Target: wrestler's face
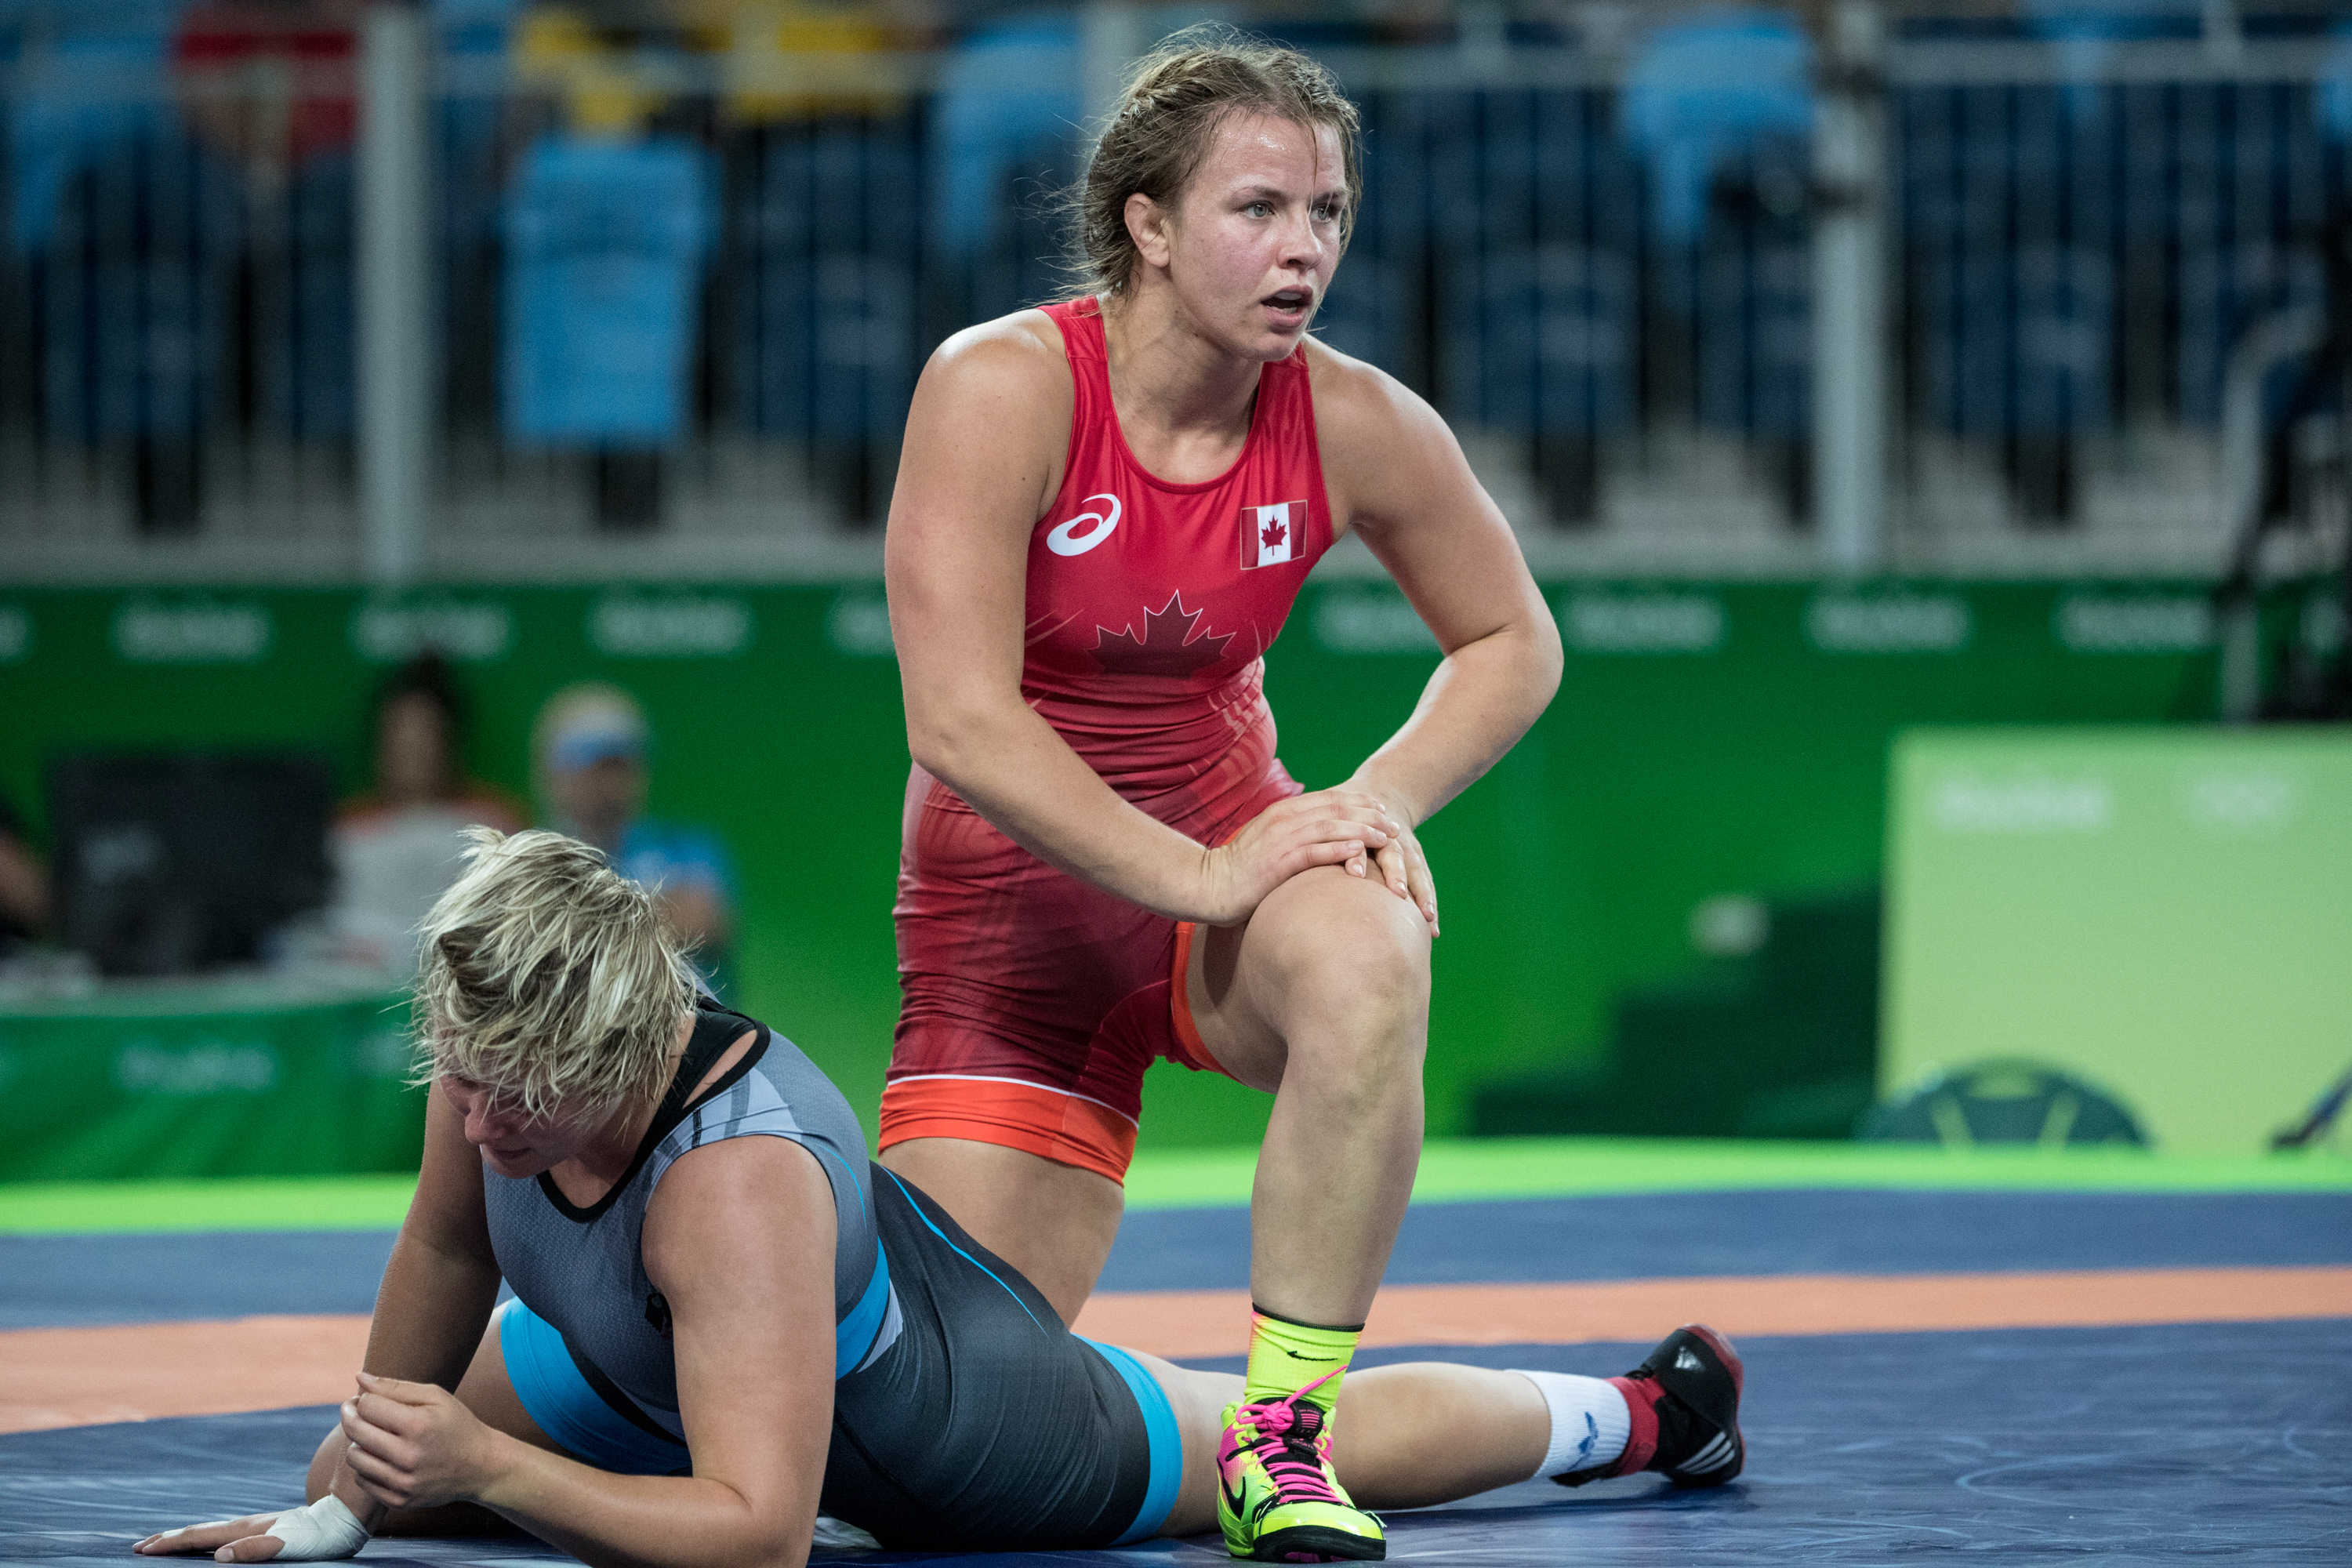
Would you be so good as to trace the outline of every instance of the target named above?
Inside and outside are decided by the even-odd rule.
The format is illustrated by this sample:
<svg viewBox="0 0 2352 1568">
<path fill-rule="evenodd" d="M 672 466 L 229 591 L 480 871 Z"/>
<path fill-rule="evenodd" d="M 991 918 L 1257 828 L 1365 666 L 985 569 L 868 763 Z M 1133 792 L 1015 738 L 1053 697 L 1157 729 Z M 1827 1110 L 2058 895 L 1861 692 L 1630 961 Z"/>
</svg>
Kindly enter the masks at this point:
<svg viewBox="0 0 2352 1568">
<path fill-rule="evenodd" d="M 1172 214 L 1164 214 L 1145 196 L 1129 197 L 1129 225 L 1147 265 L 1164 268 L 1192 324 L 1231 352 L 1268 363 L 1288 356 L 1305 334 L 1339 260 L 1348 197 L 1341 140 L 1333 127 L 1302 125 L 1274 115 L 1244 112 L 1226 119 Z"/>
<path fill-rule="evenodd" d="M 605 1129 L 614 1114 L 562 1103 L 536 1117 L 524 1110 L 515 1097 L 489 1085 L 446 1071 L 438 1076 L 438 1087 L 462 1119 L 465 1138 L 478 1148 L 486 1167 L 508 1178 L 531 1178 L 583 1153 Z"/>
</svg>

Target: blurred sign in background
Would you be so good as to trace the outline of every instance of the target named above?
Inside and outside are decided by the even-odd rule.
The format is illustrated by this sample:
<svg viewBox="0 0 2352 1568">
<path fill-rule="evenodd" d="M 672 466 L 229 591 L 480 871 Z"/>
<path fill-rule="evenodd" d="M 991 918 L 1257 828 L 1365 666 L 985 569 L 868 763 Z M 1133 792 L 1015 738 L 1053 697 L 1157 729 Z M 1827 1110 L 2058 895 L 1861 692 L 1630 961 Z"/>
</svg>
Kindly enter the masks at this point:
<svg viewBox="0 0 2352 1568">
<path fill-rule="evenodd" d="M 1913 1029 L 1914 975 L 1964 975 L 1990 949 L 1897 911 L 1894 1054 L 1881 1052 L 1879 959 L 1889 742 L 1912 724 L 2207 726 L 2217 720 L 2344 718 L 2345 359 L 2352 298 L 2352 8 L 2309 0 L 2034 0 L 1728 8 L 1560 3 L 1246 6 L 1220 14 L 1315 51 L 1364 107 L 1367 197 L 1320 331 L 1432 399 L 1511 521 L 1560 621 L 1570 662 L 1560 698 L 1526 742 L 1427 831 L 1446 904 L 1430 1063 L 1432 1131 L 1843 1136 L 1881 1086 L 1980 1046 L 2074 1063 L 2134 1100 L 2136 1068 L 2020 1039 Z M 879 531 L 913 378 L 945 333 L 1063 288 L 1054 202 L 1128 58 L 1194 15 L 1149 7 L 360 0 L 5 0 L 0 31 L 0 790 L 53 854 L 59 758 L 236 752 L 323 759 L 337 795 L 371 782 L 370 689 L 418 653 L 440 654 L 470 703 L 470 773 L 544 812 L 530 727 L 551 692 L 593 677 L 643 705 L 655 815 L 707 826 L 733 854 L 735 999 L 774 1018 L 870 1110 L 897 1006 L 888 912 L 906 754 L 879 576 Z M 1339 778 L 1408 712 L 1435 650 L 1409 608 L 1352 545 L 1322 566 L 1268 666 L 1287 762 L 1310 784 Z M 1145 1145 L 1248 1139 L 1265 1102 L 1172 1068 L 1155 1077 Z M 0 987 L 0 1078 L 47 1046 L 55 974 Z M 2222 1064 L 2274 1047 L 2252 1014 L 2219 1009 L 2167 1059 Z M 2279 1123 L 2326 1085 L 2324 1042 L 2263 1091 Z M 2038 860 L 1995 879 L 2001 898 L 2072 873 Z M 2170 948 L 2107 945 L 2111 977 Z M 214 1096 L 288 1092 L 247 1071 Z"/>
</svg>

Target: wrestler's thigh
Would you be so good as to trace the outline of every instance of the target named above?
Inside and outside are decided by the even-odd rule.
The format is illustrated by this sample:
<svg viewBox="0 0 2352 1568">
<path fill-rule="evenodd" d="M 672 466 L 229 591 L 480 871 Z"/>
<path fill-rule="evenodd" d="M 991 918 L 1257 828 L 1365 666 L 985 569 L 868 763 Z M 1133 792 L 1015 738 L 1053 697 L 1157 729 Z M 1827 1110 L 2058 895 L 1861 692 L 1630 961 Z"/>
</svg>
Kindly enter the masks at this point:
<svg viewBox="0 0 2352 1568">
<path fill-rule="evenodd" d="M 1181 1437 L 1182 1478 L 1175 1502 L 1160 1534 L 1181 1537 L 1215 1529 L 1218 1479 L 1214 1458 L 1223 1430 L 1223 1410 L 1241 1398 L 1244 1380 L 1238 1374 L 1182 1368 L 1147 1352 L 1128 1351 L 1151 1374 L 1168 1398 Z"/>
<path fill-rule="evenodd" d="M 461 1404 L 486 1425 L 533 1447 L 560 1454 L 567 1451 L 544 1434 L 531 1419 L 514 1389 L 507 1371 L 499 1338 L 500 1320 L 494 1312 L 472 1360 L 455 1392 Z M 339 1424 L 326 1434 L 313 1458 L 306 1481 L 306 1500 L 315 1501 L 331 1485 L 334 1469 L 348 1442 Z"/>
<path fill-rule="evenodd" d="M 1099 1173 L 1019 1150 L 967 1139 L 926 1136 L 894 1143 L 881 1152 L 879 1162 L 929 1194 L 949 1194 L 939 1201 L 981 1245 L 1012 1264 L 1043 1293 L 1065 1323 L 1074 1322 L 1107 1262 L 1123 1212 L 1123 1192 L 1118 1184 Z"/>
<path fill-rule="evenodd" d="M 1425 1032 L 1430 945 L 1425 924 L 1413 906 L 1375 879 L 1352 877 L 1337 867 L 1303 871 L 1273 890 L 1241 927 L 1201 927 L 1193 941 L 1185 982 L 1192 1019 L 1203 1044 L 1224 1069 L 1240 1081 L 1270 1092 L 1279 1086 L 1294 1043 L 1336 1020 L 1387 1019 Z"/>
</svg>

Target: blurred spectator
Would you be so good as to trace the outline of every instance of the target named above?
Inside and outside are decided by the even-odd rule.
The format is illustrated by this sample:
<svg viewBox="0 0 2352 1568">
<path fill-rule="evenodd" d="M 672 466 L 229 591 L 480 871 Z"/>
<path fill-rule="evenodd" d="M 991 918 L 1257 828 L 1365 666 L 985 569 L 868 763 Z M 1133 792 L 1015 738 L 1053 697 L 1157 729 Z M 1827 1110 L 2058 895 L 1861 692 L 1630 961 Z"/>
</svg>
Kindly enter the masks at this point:
<svg viewBox="0 0 2352 1568">
<path fill-rule="evenodd" d="M 127 481 L 133 518 L 142 532 L 184 532 L 201 520 L 204 430 L 218 400 L 226 277 L 235 257 L 240 210 L 226 167 L 186 132 L 166 100 L 165 67 L 179 0 L 82 0 L 70 6 L 0 5 L 0 48 L 15 53 L 6 92 L 0 92 L 0 139 L 5 139 L 8 235 L 27 263 L 26 299 L 38 328 L 24 340 L 47 432 L 63 442 L 100 448 Z"/>
<path fill-rule="evenodd" d="M 176 0 L 85 0 L 71 8 L 37 14 L 0 4 L 0 37 L 16 78 L 5 100 L 5 121 L 14 173 L 9 184 L 9 237 L 19 250 L 37 253 L 49 247 L 60 201 L 76 180 L 153 132 L 156 101 L 163 89 L 162 67 Z"/>
<path fill-rule="evenodd" d="M 23 823 L 5 795 L 0 795 L 0 957 L 33 941 L 47 924 L 50 911 L 50 888 L 46 868 L 27 839 Z"/>
<path fill-rule="evenodd" d="M 356 132 L 356 62 L 362 0 L 203 0 L 183 14 L 173 45 L 173 66 L 189 90 L 184 111 L 204 140 L 243 169 L 247 185 L 243 264 L 257 329 L 249 374 L 256 408 L 271 432 L 298 441 L 346 437 L 353 424 L 354 234 L 353 144 Z"/>
<path fill-rule="evenodd" d="M 708 832 L 660 823 L 645 816 L 651 738 L 641 708 L 627 693 L 607 683 L 583 682 L 562 689 L 546 701 L 534 726 L 533 750 L 536 778 L 549 826 L 594 845 L 607 854 L 623 874 L 658 892 L 681 938 L 694 946 L 693 959 L 715 994 L 727 980 L 734 919 L 733 874 L 724 847 Z"/>
<path fill-rule="evenodd" d="M 520 444 L 593 452 L 595 519 L 604 527 L 635 531 L 657 526 L 663 514 L 665 452 L 683 434 L 698 310 L 700 264 L 712 226 L 710 182 L 702 148 L 686 136 L 647 129 L 665 107 L 665 95 L 647 82 L 682 42 L 673 8 L 639 0 L 599 0 L 594 4 L 540 6 L 526 13 L 514 35 L 516 77 L 559 95 L 569 128 L 535 138 L 518 164 L 507 201 L 502 405 L 507 434 Z"/>
<path fill-rule="evenodd" d="M 362 0 L 204 0 L 183 14 L 173 46 L 173 65 L 194 90 L 186 112 L 211 142 L 245 162 L 262 178 L 278 177 L 296 164 L 351 147 L 357 128 L 353 71 Z"/>
<path fill-rule="evenodd" d="M 650 5 L 614 5 L 606 0 L 604 4 L 533 6 L 524 16 L 514 35 L 513 65 L 519 80 L 560 94 L 570 130 L 583 135 L 629 138 L 643 132 L 647 120 L 662 107 L 663 97 L 642 81 L 637 60 L 655 52 L 661 29 L 649 36 L 643 25 L 657 9 Z"/>
<path fill-rule="evenodd" d="M 371 724 L 374 788 L 344 803 L 330 837 L 337 889 L 329 921 L 341 956 L 404 973 L 414 964 L 411 931 L 458 872 L 462 829 L 478 824 L 512 832 L 526 824 L 520 803 L 466 775 L 462 763 L 464 701 L 444 661 L 429 653 L 403 667 L 380 685 L 372 705 Z"/>
<path fill-rule="evenodd" d="M 891 48 L 903 30 L 877 6 L 853 0 L 680 0 L 679 12 L 692 26 L 698 43 L 722 57 L 726 87 L 721 109 L 730 121 L 751 124 L 812 120 L 830 115 L 888 115 L 901 110 L 904 94 L 877 90 L 843 90 L 869 84 L 879 89 L 882 74 L 870 68 L 866 58 Z"/>
</svg>

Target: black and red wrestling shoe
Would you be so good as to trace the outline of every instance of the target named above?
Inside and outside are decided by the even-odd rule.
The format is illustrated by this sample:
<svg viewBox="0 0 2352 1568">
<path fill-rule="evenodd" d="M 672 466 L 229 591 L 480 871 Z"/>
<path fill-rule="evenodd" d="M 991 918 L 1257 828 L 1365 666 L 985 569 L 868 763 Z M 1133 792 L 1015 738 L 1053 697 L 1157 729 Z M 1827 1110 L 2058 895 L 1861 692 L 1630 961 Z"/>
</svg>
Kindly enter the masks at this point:
<svg viewBox="0 0 2352 1568">
<path fill-rule="evenodd" d="M 1624 1452 L 1614 1463 L 1553 1477 L 1559 1484 L 1572 1487 L 1646 1470 L 1660 1472 L 1677 1484 L 1696 1487 L 1722 1485 L 1740 1474 L 1746 1449 L 1737 1418 L 1745 1379 L 1742 1361 L 1727 1339 L 1705 1325 L 1690 1324 L 1667 1336 L 1631 1373 L 1608 1380 L 1627 1398 L 1633 1428 Z"/>
</svg>

